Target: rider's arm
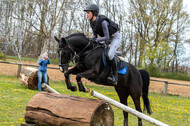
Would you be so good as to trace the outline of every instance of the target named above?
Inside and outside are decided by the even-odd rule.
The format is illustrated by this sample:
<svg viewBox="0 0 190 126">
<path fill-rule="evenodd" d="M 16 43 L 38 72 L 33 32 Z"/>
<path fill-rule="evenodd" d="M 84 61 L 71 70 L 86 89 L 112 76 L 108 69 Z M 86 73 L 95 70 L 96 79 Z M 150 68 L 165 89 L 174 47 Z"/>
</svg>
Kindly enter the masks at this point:
<svg viewBox="0 0 190 126">
<path fill-rule="evenodd" d="M 93 37 L 88 39 L 92 40 L 96 40 L 94 41 L 97 42 L 96 39 L 98 36 L 93 30 Z"/>
<path fill-rule="evenodd" d="M 97 34 L 93 31 L 93 37 L 94 39 L 97 38 Z"/>
<path fill-rule="evenodd" d="M 109 32 L 108 27 L 109 23 L 105 20 L 103 21 L 102 22 L 102 27 L 104 35 L 104 36 L 96 39 L 97 42 L 100 42 L 109 40 Z"/>
</svg>

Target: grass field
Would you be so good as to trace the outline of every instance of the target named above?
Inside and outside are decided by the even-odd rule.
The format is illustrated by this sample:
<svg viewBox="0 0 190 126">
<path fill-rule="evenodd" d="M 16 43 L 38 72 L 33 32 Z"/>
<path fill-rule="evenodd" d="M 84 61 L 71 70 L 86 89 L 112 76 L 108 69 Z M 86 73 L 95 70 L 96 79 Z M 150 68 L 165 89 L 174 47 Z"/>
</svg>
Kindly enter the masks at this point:
<svg viewBox="0 0 190 126">
<path fill-rule="evenodd" d="M 25 121 L 24 118 L 25 109 L 28 102 L 34 95 L 38 93 L 38 91 L 36 90 L 31 90 L 24 86 L 21 86 L 17 78 L 13 76 L 10 76 L 0 75 L 0 126 L 18 126 Z M 189 126 L 190 122 L 190 98 L 187 98 L 178 96 L 157 94 L 158 93 L 149 93 L 149 97 L 151 104 L 153 112 L 154 113 L 150 116 L 161 121 L 171 126 Z M 66 86 L 64 82 L 55 82 L 51 81 L 49 85 L 62 94 L 65 94 L 77 96 L 92 98 L 89 93 L 83 93 L 78 91 L 76 92 L 72 92 L 66 89 Z M 92 90 L 95 90 L 109 97 L 118 101 L 119 101 L 118 97 L 113 87 L 106 87 L 91 85 L 85 85 L 88 87 Z M 121 110 L 113 106 L 112 107 L 114 111 L 115 119 L 115 126 L 122 126 L 123 124 L 123 115 Z M 130 114 L 129 115 L 129 125 L 132 126 L 137 126 L 137 118 Z M 135 108 L 131 98 L 128 99 L 129 107 Z M 146 126 L 151 126 L 153 125 L 143 120 L 143 124 Z"/>
</svg>

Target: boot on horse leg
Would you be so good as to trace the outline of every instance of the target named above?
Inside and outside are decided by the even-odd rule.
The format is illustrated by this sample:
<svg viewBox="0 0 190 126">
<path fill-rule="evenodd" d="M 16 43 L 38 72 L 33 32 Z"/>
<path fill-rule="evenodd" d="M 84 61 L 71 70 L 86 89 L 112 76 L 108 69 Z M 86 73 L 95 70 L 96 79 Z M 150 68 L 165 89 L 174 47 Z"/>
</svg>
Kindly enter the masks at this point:
<svg viewBox="0 0 190 126">
<path fill-rule="evenodd" d="M 67 71 L 64 75 L 65 77 L 65 81 L 67 86 L 67 90 L 68 89 L 72 91 L 77 91 L 77 87 L 76 86 L 72 86 L 72 85 L 69 78 L 69 73 Z"/>
</svg>

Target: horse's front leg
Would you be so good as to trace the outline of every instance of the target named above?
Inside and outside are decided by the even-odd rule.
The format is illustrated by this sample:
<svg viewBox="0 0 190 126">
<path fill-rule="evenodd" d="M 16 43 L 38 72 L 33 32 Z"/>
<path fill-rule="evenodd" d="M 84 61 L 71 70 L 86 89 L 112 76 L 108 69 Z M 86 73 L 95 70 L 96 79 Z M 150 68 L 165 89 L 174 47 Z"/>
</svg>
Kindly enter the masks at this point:
<svg viewBox="0 0 190 126">
<path fill-rule="evenodd" d="M 77 91 L 77 87 L 76 86 L 72 86 L 71 82 L 70 81 L 69 75 L 72 74 L 77 74 L 79 70 L 78 69 L 76 66 L 75 67 L 71 69 L 64 73 L 66 85 L 67 85 L 67 89 L 71 90 L 72 91 Z"/>
<path fill-rule="evenodd" d="M 96 76 L 96 75 L 93 71 L 95 70 L 92 69 L 88 69 L 90 70 L 87 70 L 81 73 L 78 73 L 76 76 L 77 83 L 79 88 L 79 91 L 88 92 L 90 91 L 90 89 L 83 86 L 83 84 L 81 80 L 82 77 L 87 78 L 95 78 Z"/>
</svg>

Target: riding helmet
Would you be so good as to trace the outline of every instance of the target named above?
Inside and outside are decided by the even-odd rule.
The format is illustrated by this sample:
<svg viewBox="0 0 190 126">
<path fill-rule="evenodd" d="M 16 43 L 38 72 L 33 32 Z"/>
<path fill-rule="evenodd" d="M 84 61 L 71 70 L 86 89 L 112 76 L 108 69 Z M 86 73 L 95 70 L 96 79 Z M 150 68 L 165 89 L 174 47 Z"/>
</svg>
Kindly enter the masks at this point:
<svg viewBox="0 0 190 126">
<path fill-rule="evenodd" d="M 94 11 L 92 12 L 96 11 L 98 14 L 99 12 L 99 7 L 95 4 L 90 4 L 87 6 L 86 7 L 84 10 L 85 11 Z"/>
</svg>

